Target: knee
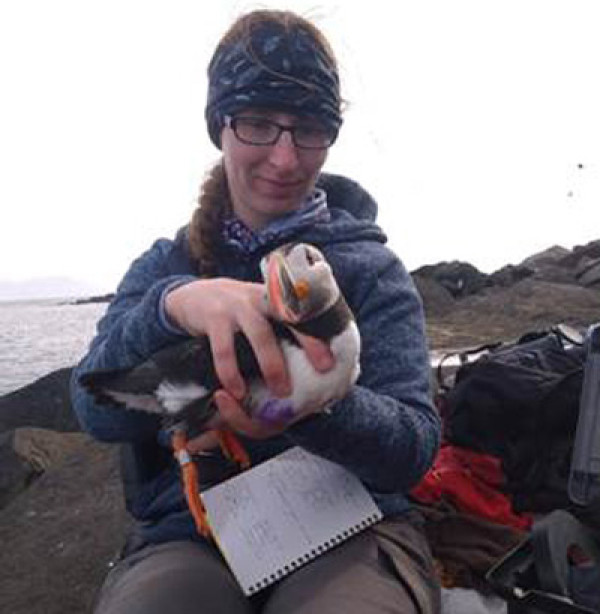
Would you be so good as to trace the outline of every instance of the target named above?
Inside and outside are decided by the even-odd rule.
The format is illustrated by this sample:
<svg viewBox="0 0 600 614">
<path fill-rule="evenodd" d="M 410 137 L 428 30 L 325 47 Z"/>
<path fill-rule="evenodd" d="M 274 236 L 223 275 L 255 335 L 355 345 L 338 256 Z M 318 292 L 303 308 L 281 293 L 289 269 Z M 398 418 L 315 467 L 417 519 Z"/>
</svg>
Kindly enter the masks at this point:
<svg viewBox="0 0 600 614">
<path fill-rule="evenodd" d="M 168 611 L 177 614 L 199 614 L 203 612 L 235 614 L 249 612 L 249 604 L 220 556 L 207 544 L 187 542 L 172 542 L 148 547 L 121 562 L 109 575 L 100 593 L 96 614 L 163 614 Z"/>
</svg>

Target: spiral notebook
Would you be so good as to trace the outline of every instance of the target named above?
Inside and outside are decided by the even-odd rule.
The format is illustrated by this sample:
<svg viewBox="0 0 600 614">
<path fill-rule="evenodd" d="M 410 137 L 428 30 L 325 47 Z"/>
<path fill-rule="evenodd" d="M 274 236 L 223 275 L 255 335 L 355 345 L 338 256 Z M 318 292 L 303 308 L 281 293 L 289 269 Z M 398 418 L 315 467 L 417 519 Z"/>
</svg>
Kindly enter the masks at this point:
<svg viewBox="0 0 600 614">
<path fill-rule="evenodd" d="M 381 512 L 361 482 L 352 474 L 337 464 L 314 455 L 299 447 L 294 447 L 271 459 L 202 493 L 202 498 L 216 542 L 235 577 L 246 595 L 251 595 L 272 584 L 333 547 L 382 519 Z"/>
</svg>

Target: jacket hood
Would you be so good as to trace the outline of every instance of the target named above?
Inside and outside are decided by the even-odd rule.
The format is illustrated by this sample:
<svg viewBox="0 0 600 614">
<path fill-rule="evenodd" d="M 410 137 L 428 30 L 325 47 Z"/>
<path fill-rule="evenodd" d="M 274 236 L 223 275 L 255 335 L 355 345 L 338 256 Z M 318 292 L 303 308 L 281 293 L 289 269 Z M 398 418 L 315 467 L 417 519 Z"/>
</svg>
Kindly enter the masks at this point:
<svg viewBox="0 0 600 614">
<path fill-rule="evenodd" d="M 324 224 L 318 224 L 305 232 L 305 240 L 319 244 L 337 243 L 351 241 L 374 241 L 386 244 L 387 238 L 384 232 L 376 223 L 378 209 L 377 204 L 370 194 L 356 182 L 340 175 L 323 173 L 320 177 L 317 185 L 325 190 L 327 197 L 327 202 L 331 215 L 331 221 Z"/>
<path fill-rule="evenodd" d="M 372 222 L 376 221 L 378 210 L 377 204 L 370 194 L 356 182 L 346 177 L 340 175 L 324 173 L 320 175 L 317 185 L 325 190 L 328 196 L 328 203 L 330 207 L 339 208 L 345 210 L 358 220 L 363 220 Z"/>
</svg>

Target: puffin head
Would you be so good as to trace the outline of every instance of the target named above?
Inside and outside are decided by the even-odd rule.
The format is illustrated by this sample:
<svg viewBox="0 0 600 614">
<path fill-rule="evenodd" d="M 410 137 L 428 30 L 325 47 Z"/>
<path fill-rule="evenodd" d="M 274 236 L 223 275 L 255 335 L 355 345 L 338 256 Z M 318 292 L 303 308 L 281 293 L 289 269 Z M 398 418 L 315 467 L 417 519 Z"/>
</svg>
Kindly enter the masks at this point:
<svg viewBox="0 0 600 614">
<path fill-rule="evenodd" d="M 265 283 L 268 303 L 274 316 L 284 323 L 292 325 L 308 321 L 321 315 L 336 303 L 340 295 L 340 291 L 329 265 L 320 251 L 314 246 L 303 243 L 292 243 L 281 246 L 265 256 L 261 262 L 261 268 Z"/>
</svg>

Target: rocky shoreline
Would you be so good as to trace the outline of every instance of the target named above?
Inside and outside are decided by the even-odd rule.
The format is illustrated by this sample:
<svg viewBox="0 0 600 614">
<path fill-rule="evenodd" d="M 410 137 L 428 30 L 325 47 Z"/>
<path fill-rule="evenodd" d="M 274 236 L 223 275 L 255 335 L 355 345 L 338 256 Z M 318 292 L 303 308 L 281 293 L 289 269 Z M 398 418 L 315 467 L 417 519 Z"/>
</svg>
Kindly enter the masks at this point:
<svg viewBox="0 0 600 614">
<path fill-rule="evenodd" d="M 467 347 L 490 341 L 512 339 L 532 330 L 543 330 L 561 323 L 583 330 L 600 319 L 600 240 L 569 250 L 555 246 L 528 258 L 518 265 L 509 265 L 489 275 L 484 274 L 468 263 L 454 261 L 421 268 L 411 272 L 423 299 L 426 314 L 428 338 L 432 349 Z"/>
<path fill-rule="evenodd" d="M 21 389 L 0 398 L 0 542 L 4 545 L 0 552 L 0 611 L 16 614 L 70 614 L 90 612 L 96 591 L 122 546 L 129 521 L 124 508 L 119 470 L 119 447 L 97 442 L 81 432 L 70 405 L 68 386 L 71 368 L 54 372 Z"/>
<path fill-rule="evenodd" d="M 71 368 L 54 372 L 21 389 L 0 398 L 0 543 L 0 611 L 15 614 L 72 614 L 90 611 L 97 588 L 120 550 L 129 522 L 123 506 L 119 469 L 118 446 L 97 443 L 81 432 L 71 409 L 68 386 Z M 518 266 L 506 267 L 490 275 L 485 275 L 467 263 L 449 262 L 419 269 L 412 273 L 424 303 L 430 348 L 436 350 L 467 347 L 490 341 L 515 338 L 526 332 L 545 329 L 563 322 L 581 331 L 600 320 L 600 240 L 571 250 L 555 247 L 529 258 Z M 106 301 L 111 297 L 93 297 L 90 301 Z"/>
<path fill-rule="evenodd" d="M 109 293 L 107 294 L 78 299 L 74 300 L 71 304 L 76 305 L 82 305 L 100 303 L 108 303 L 114 298 L 115 294 L 113 293 Z"/>
</svg>

